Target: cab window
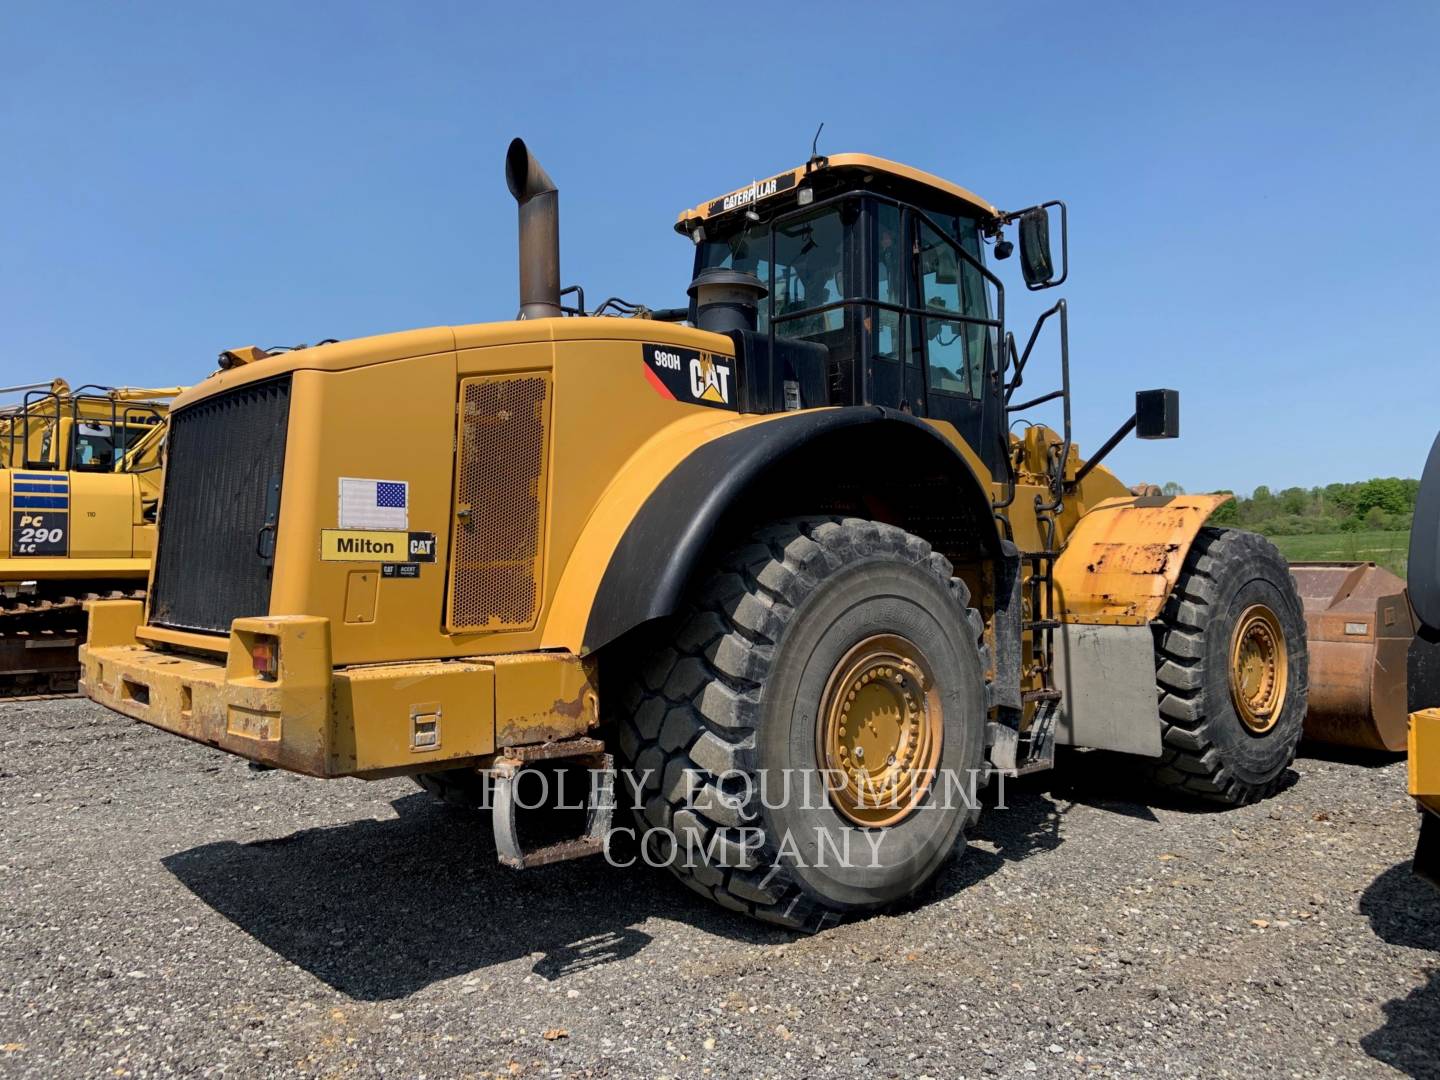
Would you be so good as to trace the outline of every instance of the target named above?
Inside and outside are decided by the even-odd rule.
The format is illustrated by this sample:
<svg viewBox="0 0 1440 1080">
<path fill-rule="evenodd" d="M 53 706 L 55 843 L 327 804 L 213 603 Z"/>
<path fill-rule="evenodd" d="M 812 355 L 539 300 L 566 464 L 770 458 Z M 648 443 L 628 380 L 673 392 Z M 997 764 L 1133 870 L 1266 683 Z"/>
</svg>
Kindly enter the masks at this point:
<svg viewBox="0 0 1440 1080">
<path fill-rule="evenodd" d="M 771 262 L 771 224 L 753 222 L 727 236 L 702 242 L 697 269 L 722 268 L 754 273 L 771 292 L 768 302 L 761 304 L 759 330 L 767 330 L 770 316 L 778 318 L 832 303 L 856 295 L 846 270 L 847 224 L 839 207 L 829 206 L 803 216 L 783 219 L 775 230 L 773 276 Z M 789 337 L 813 338 L 842 329 L 846 313 L 839 307 L 827 311 L 783 320 L 783 333 Z"/>
<path fill-rule="evenodd" d="M 83 471 L 111 471 L 115 462 L 115 449 L 114 430 L 110 424 L 92 424 L 81 422 L 76 426 L 71 455 L 71 469 Z"/>
<path fill-rule="evenodd" d="M 927 383 L 929 391 L 978 398 L 981 393 L 988 349 L 989 327 L 960 318 L 987 319 L 988 305 L 983 276 L 958 253 L 952 244 L 923 221 L 917 223 L 918 268 L 917 273 L 918 304 L 924 313 L 920 334 L 927 362 Z M 979 235 L 973 222 L 951 216 L 940 221 L 969 254 L 979 257 Z"/>
<path fill-rule="evenodd" d="M 894 204 L 880 203 L 875 207 L 876 299 L 883 304 L 904 305 L 903 278 L 903 264 L 905 253 L 900 208 Z M 904 350 L 903 317 L 899 311 L 878 308 L 875 317 L 876 323 L 874 353 L 880 359 L 899 361 Z"/>
</svg>

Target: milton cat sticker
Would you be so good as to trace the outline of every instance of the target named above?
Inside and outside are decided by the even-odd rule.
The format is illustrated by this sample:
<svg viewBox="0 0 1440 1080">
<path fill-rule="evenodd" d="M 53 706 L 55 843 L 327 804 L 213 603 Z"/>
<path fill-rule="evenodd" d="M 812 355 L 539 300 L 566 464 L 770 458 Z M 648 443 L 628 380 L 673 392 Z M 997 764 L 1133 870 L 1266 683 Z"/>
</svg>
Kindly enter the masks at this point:
<svg viewBox="0 0 1440 1080">
<path fill-rule="evenodd" d="M 321 560 L 327 561 L 375 562 L 390 563 L 417 563 L 434 562 L 436 558 L 436 539 L 434 533 L 377 530 L 327 529 L 321 531 Z"/>
<path fill-rule="evenodd" d="M 733 410 L 736 390 L 734 365 L 731 359 L 673 346 L 648 344 L 642 346 L 645 374 L 652 386 L 664 397 L 683 402 Z"/>
</svg>

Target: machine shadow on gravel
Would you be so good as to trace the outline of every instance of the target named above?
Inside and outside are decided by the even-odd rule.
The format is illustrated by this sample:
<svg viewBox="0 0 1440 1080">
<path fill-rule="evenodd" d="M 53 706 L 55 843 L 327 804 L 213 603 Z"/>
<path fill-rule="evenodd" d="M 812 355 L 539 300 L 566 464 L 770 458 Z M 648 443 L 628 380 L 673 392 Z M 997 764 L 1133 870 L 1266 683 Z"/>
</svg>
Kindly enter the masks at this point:
<svg viewBox="0 0 1440 1080">
<path fill-rule="evenodd" d="M 1297 757 L 1333 763 L 1353 765 L 1364 768 L 1381 768 L 1406 760 L 1405 751 L 1394 752 L 1336 745 L 1306 739 L 1301 741 L 1297 749 Z"/>
<path fill-rule="evenodd" d="M 540 952 L 533 971 L 549 981 L 635 955 L 652 940 L 636 926 L 652 915 L 684 922 L 711 933 L 761 945 L 793 940 L 795 933 L 706 905 L 663 872 L 642 866 L 615 867 L 596 857 L 516 873 L 499 866 L 485 819 L 441 806 L 420 793 L 393 802 L 399 817 L 300 831 L 278 839 L 207 844 L 165 857 L 162 865 L 201 900 L 266 947 L 350 997 L 362 1000 L 402 999 L 430 984 Z M 997 850 L 973 846 L 913 902 L 917 905 L 948 897 L 1033 853 L 1057 847 L 1064 808 L 1044 793 L 1042 782 L 1028 780 L 1007 789 L 1005 810 L 990 805 L 971 837 Z"/>
<path fill-rule="evenodd" d="M 1359 901 L 1359 911 L 1368 918 L 1376 935 L 1389 944 L 1429 952 L 1431 963 L 1426 973 L 1426 983 L 1406 995 L 1383 1004 L 1386 1024 L 1360 1040 L 1366 1054 L 1414 1077 L 1433 1077 L 1440 1074 L 1440 1044 L 1435 1033 L 1440 1032 L 1440 891 L 1413 875 L 1410 862 L 1403 862 L 1382 873 L 1366 890 Z"/>
<path fill-rule="evenodd" d="M 433 983 L 540 952 L 532 970 L 549 981 L 637 954 L 652 938 L 635 926 L 651 916 L 681 920 L 710 932 L 760 944 L 788 941 L 790 934 L 702 903 L 667 875 L 639 866 L 624 870 L 595 857 L 516 873 L 499 866 L 486 819 L 448 809 L 419 793 L 393 802 L 399 817 L 302 831 L 277 839 L 243 844 L 230 841 L 206 845 L 164 857 L 162 864 L 200 899 L 265 946 L 350 997 L 363 1000 L 401 999 Z"/>
<path fill-rule="evenodd" d="M 1110 812 L 1156 823 L 1155 809 L 1198 815 L 1222 814 L 1234 811 L 1236 807 L 1146 783 L 1137 774 L 1137 759 L 1105 751 L 1079 750 L 1057 759 L 1055 771 L 1043 781 L 1057 797 Z M 1276 779 L 1275 795 L 1285 792 L 1298 782 L 1299 774 L 1288 766 Z"/>
</svg>

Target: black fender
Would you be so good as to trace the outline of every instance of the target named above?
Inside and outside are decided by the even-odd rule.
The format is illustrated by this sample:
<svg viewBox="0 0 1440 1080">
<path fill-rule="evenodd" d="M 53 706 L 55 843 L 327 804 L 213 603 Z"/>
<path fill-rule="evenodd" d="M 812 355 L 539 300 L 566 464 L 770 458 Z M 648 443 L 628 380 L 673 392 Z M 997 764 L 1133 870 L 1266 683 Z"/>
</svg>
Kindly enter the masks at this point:
<svg viewBox="0 0 1440 1080">
<path fill-rule="evenodd" d="M 963 515 L 976 548 L 993 557 L 1002 551 L 1002 540 L 991 509 L 990 487 L 963 455 L 931 426 L 909 414 L 877 406 L 858 406 L 801 412 L 747 427 L 710 441 L 691 452 L 658 485 L 632 519 L 607 564 L 588 617 L 582 646 L 587 654 L 644 623 L 676 613 L 709 548 L 732 513 L 745 513 L 744 499 L 755 485 L 802 450 L 873 448 L 873 452 L 893 455 L 897 470 L 936 472 L 950 482 L 936 494 L 953 496 L 955 504 L 939 508 L 936 517 Z"/>
</svg>

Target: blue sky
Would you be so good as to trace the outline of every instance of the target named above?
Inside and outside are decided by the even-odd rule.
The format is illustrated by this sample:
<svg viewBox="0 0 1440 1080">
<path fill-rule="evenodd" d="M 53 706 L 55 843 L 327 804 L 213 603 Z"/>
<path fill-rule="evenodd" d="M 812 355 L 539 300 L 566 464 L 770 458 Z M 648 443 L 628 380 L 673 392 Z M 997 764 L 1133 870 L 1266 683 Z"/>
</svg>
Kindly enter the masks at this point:
<svg viewBox="0 0 1440 1080">
<path fill-rule="evenodd" d="M 562 189 L 562 275 L 597 298 L 614 293 L 660 306 L 683 303 L 692 251 L 670 228 L 679 209 L 803 160 L 823 119 L 822 150 L 876 152 L 946 176 L 1009 208 L 1057 196 L 1071 205 L 1071 340 L 1077 440 L 1094 448 L 1129 414 L 1133 389 L 1168 385 L 1182 391 L 1182 439 L 1124 445 L 1110 460 L 1126 481 L 1177 481 L 1194 491 L 1418 474 L 1440 420 L 1436 287 L 1440 5 L 1410 4 L 803 4 L 744 5 L 394 4 L 36 4 L 9 2 L 0 15 L 0 328 L 0 384 L 65 375 L 73 382 L 186 383 L 206 374 L 218 350 L 512 317 L 516 307 L 514 206 L 502 181 L 505 144 L 523 134 Z M 1009 296 L 1017 335 L 1056 293 L 1026 294 L 1017 281 Z"/>
</svg>

